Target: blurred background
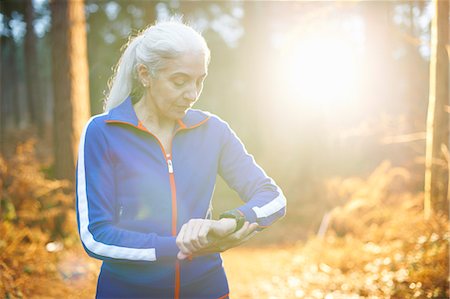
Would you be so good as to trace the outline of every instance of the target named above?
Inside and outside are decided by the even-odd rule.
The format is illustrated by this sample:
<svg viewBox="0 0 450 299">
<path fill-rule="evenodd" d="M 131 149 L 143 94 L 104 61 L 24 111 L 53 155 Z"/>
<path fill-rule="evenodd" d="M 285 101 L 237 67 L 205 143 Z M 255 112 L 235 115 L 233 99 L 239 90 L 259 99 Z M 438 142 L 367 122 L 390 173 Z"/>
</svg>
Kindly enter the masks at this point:
<svg viewBox="0 0 450 299">
<path fill-rule="evenodd" d="M 90 115 L 101 113 L 109 79 L 129 37 L 158 20 L 177 14 L 203 34 L 211 50 L 212 58 L 204 90 L 195 108 L 211 111 L 228 121 L 259 164 L 282 188 L 288 201 L 287 216 L 242 247 L 224 254 L 225 266 L 229 274 L 231 294 L 238 298 L 443 298 L 449 297 L 448 278 L 448 190 L 449 38 L 448 1 L 175 1 L 72 1 L 0 1 L 1 64 L 0 158 L 0 293 L 8 298 L 36 297 L 56 298 L 61 295 L 92 298 L 99 264 L 86 257 L 80 246 L 76 230 L 73 187 L 76 152 L 80 131 Z M 214 215 L 240 204 L 239 197 L 219 178 L 214 197 Z M 47 287 L 50 281 L 58 281 L 51 289 Z"/>
</svg>

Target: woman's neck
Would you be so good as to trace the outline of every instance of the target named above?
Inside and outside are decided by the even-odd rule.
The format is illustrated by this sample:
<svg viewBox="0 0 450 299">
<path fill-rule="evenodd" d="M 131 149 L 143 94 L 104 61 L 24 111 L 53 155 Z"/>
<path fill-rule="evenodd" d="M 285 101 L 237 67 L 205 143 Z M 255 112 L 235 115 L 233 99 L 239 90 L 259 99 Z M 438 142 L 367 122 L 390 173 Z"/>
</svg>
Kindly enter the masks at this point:
<svg viewBox="0 0 450 299">
<path fill-rule="evenodd" d="M 175 120 L 169 119 L 160 115 L 157 110 L 157 109 L 150 99 L 144 96 L 133 106 L 136 114 L 140 122 L 149 130 L 159 132 L 164 131 L 168 131 L 172 132 L 175 126 Z"/>
</svg>

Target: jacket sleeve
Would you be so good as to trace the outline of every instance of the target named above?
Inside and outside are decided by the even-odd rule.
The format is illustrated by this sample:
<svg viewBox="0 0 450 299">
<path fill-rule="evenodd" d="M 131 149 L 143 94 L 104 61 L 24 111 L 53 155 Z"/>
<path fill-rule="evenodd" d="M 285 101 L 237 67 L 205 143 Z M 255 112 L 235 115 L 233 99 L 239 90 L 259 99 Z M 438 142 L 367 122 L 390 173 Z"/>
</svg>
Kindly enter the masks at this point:
<svg viewBox="0 0 450 299">
<path fill-rule="evenodd" d="M 219 173 L 229 186 L 237 192 L 245 204 L 237 208 L 245 217 L 248 222 L 256 222 L 263 228 L 270 225 L 280 218 L 284 216 L 286 212 L 286 199 L 281 190 L 271 178 L 266 175 L 262 168 L 257 165 L 253 157 L 248 154 L 243 144 L 227 123 L 219 162 Z"/>
<path fill-rule="evenodd" d="M 105 136 L 93 117 L 87 124 L 80 139 L 76 176 L 77 217 L 79 233 L 83 246 L 89 255 L 103 260 L 154 261 L 166 258 L 175 258 L 178 250 L 174 237 L 165 237 L 152 233 L 142 233 L 118 228 L 115 224 L 116 213 L 114 171 Z"/>
</svg>

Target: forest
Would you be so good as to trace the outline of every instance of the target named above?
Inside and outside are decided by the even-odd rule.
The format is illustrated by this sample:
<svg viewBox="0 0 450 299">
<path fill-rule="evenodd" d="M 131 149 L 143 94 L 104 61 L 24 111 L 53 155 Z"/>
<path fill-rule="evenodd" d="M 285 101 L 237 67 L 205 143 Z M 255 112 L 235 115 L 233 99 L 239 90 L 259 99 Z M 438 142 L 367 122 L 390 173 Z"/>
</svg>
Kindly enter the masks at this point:
<svg viewBox="0 0 450 299">
<path fill-rule="evenodd" d="M 222 253 L 232 298 L 450 298 L 449 228 L 450 174 L 449 127 L 450 102 L 449 95 L 449 2 L 445 0 L 374 1 L 196 1 L 2 0 L 0 4 L 0 298 L 94 298 L 101 261 L 88 257 L 79 239 L 75 206 L 75 172 L 78 144 L 83 127 L 91 116 L 101 113 L 111 78 L 128 39 L 150 25 L 176 15 L 203 34 L 211 51 L 211 60 L 202 95 L 193 108 L 210 111 L 227 121 L 265 172 L 282 188 L 287 200 L 287 215 L 245 244 Z M 216 220 L 220 213 L 243 204 L 238 195 L 218 175 L 213 200 L 213 216 Z"/>
</svg>

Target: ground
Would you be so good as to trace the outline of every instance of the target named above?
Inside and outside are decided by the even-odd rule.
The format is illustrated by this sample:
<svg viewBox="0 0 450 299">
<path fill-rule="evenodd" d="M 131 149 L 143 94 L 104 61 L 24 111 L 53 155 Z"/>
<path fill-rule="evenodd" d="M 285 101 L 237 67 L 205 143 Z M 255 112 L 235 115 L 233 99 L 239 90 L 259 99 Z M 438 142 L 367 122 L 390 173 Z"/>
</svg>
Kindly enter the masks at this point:
<svg viewBox="0 0 450 299">
<path fill-rule="evenodd" d="M 245 247 L 232 249 L 222 254 L 226 271 L 229 281 L 231 298 L 295 298 L 295 282 L 292 286 L 292 278 L 286 270 L 292 262 L 294 255 L 295 257 L 296 247 L 286 247 L 280 248 L 271 246 L 267 248 L 253 248 Z M 95 294 L 96 278 L 100 265 L 99 261 L 88 257 L 85 253 L 77 250 L 73 250 L 63 254 L 62 262 L 58 265 L 60 278 L 52 283 L 48 282 L 45 277 L 42 278 L 41 289 L 36 291 L 36 295 L 41 298 L 56 298 L 63 296 L 66 298 L 93 298 Z M 291 287 L 286 283 L 291 281 Z"/>
</svg>

